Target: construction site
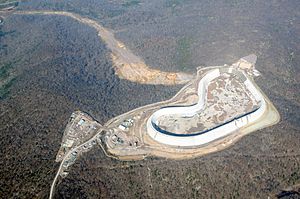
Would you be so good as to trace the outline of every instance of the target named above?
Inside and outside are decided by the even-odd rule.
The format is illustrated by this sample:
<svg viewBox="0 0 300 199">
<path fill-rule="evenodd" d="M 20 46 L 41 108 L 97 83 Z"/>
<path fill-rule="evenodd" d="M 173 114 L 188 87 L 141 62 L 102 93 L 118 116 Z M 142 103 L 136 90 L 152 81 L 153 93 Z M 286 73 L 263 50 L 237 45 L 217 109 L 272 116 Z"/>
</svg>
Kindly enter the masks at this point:
<svg viewBox="0 0 300 199">
<path fill-rule="evenodd" d="M 180 90 L 172 99 L 154 104 L 149 105 L 136 109 L 112 119 L 104 125 L 108 130 L 103 136 L 102 141 L 106 151 L 120 159 L 130 160 L 131 159 L 142 159 L 150 155 L 176 159 L 190 158 L 224 149 L 245 135 L 256 130 L 272 125 L 278 122 L 280 117 L 276 109 L 255 83 L 253 78 L 261 74 L 255 69 L 256 55 L 250 55 L 242 58 L 237 62 L 231 65 L 218 66 L 202 68 L 198 68 L 196 77 Z"/>
<path fill-rule="evenodd" d="M 172 159 L 182 159 L 193 158 L 225 149 L 233 144 L 246 135 L 257 130 L 279 123 L 280 115 L 266 95 L 258 87 L 252 78 L 261 74 L 255 69 L 256 55 L 251 55 L 242 58 L 232 65 L 217 66 L 198 68 L 195 78 L 190 81 L 171 99 L 138 108 L 113 118 L 102 125 L 86 113 L 77 111 L 72 114 L 63 135 L 61 146 L 56 157 L 56 162 L 61 162 L 59 169 L 52 184 L 49 197 L 52 198 L 56 182 L 59 177 L 65 178 L 69 172 L 69 167 L 84 153 L 88 152 L 97 144 L 101 147 L 106 156 L 116 159 L 128 161 L 144 159 L 150 156 L 154 156 Z"/>
<path fill-rule="evenodd" d="M 87 148 L 85 142 L 98 143 L 107 155 L 113 158 L 124 160 L 130 160 L 143 159 L 148 156 L 156 156 L 174 159 L 192 158 L 209 153 L 225 149 L 234 143 L 242 137 L 254 131 L 276 124 L 280 118 L 279 114 L 276 109 L 270 101 L 254 82 L 254 77 L 261 75 L 255 68 L 256 59 L 256 55 L 250 55 L 242 58 L 232 65 L 216 66 L 202 68 L 198 68 L 195 78 L 190 81 L 171 99 L 141 107 L 111 119 L 102 126 L 91 117 L 86 114 L 79 111 L 72 114 L 70 121 L 65 131 L 61 148 L 57 156 L 57 161 L 61 161 L 67 154 L 72 155 L 81 151 L 81 149 Z"/>
</svg>

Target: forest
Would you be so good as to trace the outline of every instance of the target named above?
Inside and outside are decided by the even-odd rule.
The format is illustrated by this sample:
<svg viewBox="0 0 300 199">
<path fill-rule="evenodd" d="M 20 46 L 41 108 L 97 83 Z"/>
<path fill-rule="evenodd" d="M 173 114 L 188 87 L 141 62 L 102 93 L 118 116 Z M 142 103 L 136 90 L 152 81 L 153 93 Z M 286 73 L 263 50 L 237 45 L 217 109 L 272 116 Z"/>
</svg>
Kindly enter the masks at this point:
<svg viewBox="0 0 300 199">
<path fill-rule="evenodd" d="M 167 71 L 179 71 L 194 73 L 197 67 L 230 64 L 244 56 L 253 53 L 259 56 L 256 67 L 263 75 L 255 80 L 280 112 L 281 122 L 275 126 L 258 131 L 244 138 L 229 149 L 195 159 L 176 161 L 158 158 L 148 158 L 142 161 L 124 162 L 111 159 L 105 156 L 100 148 L 95 148 L 77 161 L 72 167 L 69 175 L 58 184 L 55 198 L 258 198 L 277 197 L 279 193 L 291 187 L 299 192 L 300 176 L 300 131 L 299 66 L 300 62 L 299 35 L 299 14 L 300 6 L 298 1 L 241 1 L 223 0 L 219 1 L 175 0 L 160 1 L 126 0 L 118 1 L 40 0 L 26 0 L 19 3 L 17 10 L 64 10 L 76 13 L 96 20 L 105 27 L 113 31 L 115 36 L 151 67 Z M 76 110 L 87 112 L 102 124 L 111 118 L 140 106 L 171 98 L 182 86 L 156 86 L 139 84 L 119 79 L 114 73 L 109 51 L 93 29 L 67 17 L 39 15 L 16 15 L 12 11 L 0 14 L 4 21 L 0 26 L 0 156 L 0 196 L 7 198 L 47 198 L 51 183 L 59 166 L 54 160 L 59 147 L 65 126 L 71 113 Z"/>
</svg>

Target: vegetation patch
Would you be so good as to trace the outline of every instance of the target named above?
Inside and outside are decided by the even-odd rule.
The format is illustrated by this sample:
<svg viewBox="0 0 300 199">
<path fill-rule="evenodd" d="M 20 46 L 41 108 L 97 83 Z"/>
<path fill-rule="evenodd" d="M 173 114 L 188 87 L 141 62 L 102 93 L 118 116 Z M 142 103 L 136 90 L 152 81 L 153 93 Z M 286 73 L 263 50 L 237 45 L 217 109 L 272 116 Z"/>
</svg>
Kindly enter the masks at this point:
<svg viewBox="0 0 300 199">
<path fill-rule="evenodd" d="M 0 4 L 11 3 L 11 2 L 15 2 L 15 0 L 0 0 Z"/>
<path fill-rule="evenodd" d="M 9 31 L 5 32 L 1 30 L 0 31 L 0 38 L 7 35 L 14 33 L 16 32 L 14 31 Z M 0 43 L 0 45 L 1 45 L 1 44 Z"/>
<path fill-rule="evenodd" d="M 8 81 L 5 82 L 0 88 L 0 98 L 1 100 L 7 97 L 10 91 L 11 86 L 13 85 L 16 80 L 17 77 L 14 77 Z"/>
<path fill-rule="evenodd" d="M 12 63 L 8 63 L 6 64 L 2 67 L 0 69 L 0 80 L 3 80 L 9 77 L 9 70 L 11 69 L 12 65 Z"/>
<path fill-rule="evenodd" d="M 183 0 L 169 0 L 167 1 L 166 2 L 166 7 L 170 7 L 174 8 L 181 4 L 182 2 L 183 4 Z"/>
<path fill-rule="evenodd" d="M 140 4 L 140 0 L 127 0 L 126 2 L 122 4 L 122 5 L 126 7 L 135 6 Z"/>
<path fill-rule="evenodd" d="M 238 0 L 226 0 L 225 2 L 231 7 L 239 7 L 241 4 L 242 3 Z"/>
<path fill-rule="evenodd" d="M 192 41 L 191 38 L 183 37 L 177 41 L 177 48 L 178 58 L 177 62 L 181 69 L 185 69 L 188 65 L 188 63 L 191 57 L 190 49 L 191 41 Z"/>
<path fill-rule="evenodd" d="M 6 63 L 0 67 L 0 100 L 6 98 L 8 95 L 10 91 L 11 87 L 14 83 L 17 77 L 16 75 L 11 72 L 15 64 L 21 60 L 16 60 L 18 61 Z"/>
<path fill-rule="evenodd" d="M 3 9 L 13 8 L 18 6 L 19 2 L 18 1 L 4 0 L 0 0 L 0 10 Z"/>
</svg>

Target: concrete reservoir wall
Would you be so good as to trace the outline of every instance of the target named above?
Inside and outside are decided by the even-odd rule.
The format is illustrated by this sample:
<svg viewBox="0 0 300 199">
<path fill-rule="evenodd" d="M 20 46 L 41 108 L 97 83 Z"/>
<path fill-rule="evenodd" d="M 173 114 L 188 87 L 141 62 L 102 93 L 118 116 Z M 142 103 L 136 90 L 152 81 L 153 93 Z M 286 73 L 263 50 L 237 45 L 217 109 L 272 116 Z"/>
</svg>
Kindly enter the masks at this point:
<svg viewBox="0 0 300 199">
<path fill-rule="evenodd" d="M 258 119 L 264 114 L 266 107 L 266 103 L 263 96 L 261 94 L 255 87 L 251 81 L 243 71 L 240 71 L 231 67 L 228 68 L 214 69 L 208 72 L 199 82 L 198 87 L 198 93 L 199 99 L 197 104 L 192 106 L 184 107 L 166 107 L 158 110 L 151 115 L 147 122 L 147 133 L 155 140 L 166 145 L 187 147 L 196 146 L 202 145 L 226 136 L 244 126 L 250 123 L 254 122 Z M 225 122 L 213 128 L 192 134 L 176 134 L 171 132 L 167 132 L 159 128 L 158 123 L 158 118 L 164 115 L 169 115 L 178 114 L 184 117 L 190 117 L 196 114 L 196 112 L 203 110 L 205 107 L 206 99 L 208 88 L 209 83 L 216 78 L 218 78 L 221 74 L 226 72 L 229 73 L 233 73 L 237 75 L 241 80 L 253 96 L 260 104 L 259 108 Z"/>
</svg>

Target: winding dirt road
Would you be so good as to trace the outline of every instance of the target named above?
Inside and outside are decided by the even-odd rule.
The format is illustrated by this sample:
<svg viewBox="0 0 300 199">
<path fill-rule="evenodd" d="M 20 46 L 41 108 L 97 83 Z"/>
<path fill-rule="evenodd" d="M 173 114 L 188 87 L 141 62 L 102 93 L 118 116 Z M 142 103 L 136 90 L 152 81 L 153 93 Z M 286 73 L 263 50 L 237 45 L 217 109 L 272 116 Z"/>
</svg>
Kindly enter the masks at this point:
<svg viewBox="0 0 300 199">
<path fill-rule="evenodd" d="M 74 13 L 63 11 L 51 11 L 42 10 L 38 11 L 17 11 L 13 14 L 30 15 L 40 14 L 45 15 L 57 15 L 70 17 L 93 28 L 98 32 L 98 36 L 105 42 L 107 46 L 111 51 L 111 56 L 114 66 L 115 74 L 119 76 L 119 78 L 143 84 L 156 84 L 167 85 L 184 84 L 193 78 L 193 75 L 188 74 L 184 73 L 178 73 L 166 72 L 155 69 L 152 69 L 148 66 L 145 63 L 141 58 L 133 54 L 130 49 L 127 48 L 124 43 L 117 40 L 111 32 L 102 26 L 96 21 L 79 15 Z"/>
</svg>

